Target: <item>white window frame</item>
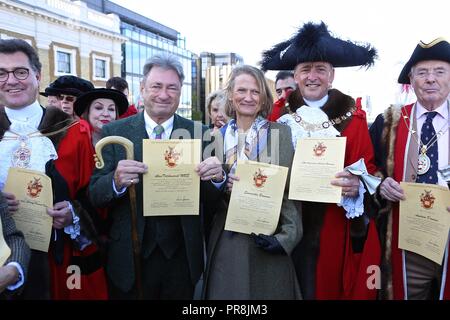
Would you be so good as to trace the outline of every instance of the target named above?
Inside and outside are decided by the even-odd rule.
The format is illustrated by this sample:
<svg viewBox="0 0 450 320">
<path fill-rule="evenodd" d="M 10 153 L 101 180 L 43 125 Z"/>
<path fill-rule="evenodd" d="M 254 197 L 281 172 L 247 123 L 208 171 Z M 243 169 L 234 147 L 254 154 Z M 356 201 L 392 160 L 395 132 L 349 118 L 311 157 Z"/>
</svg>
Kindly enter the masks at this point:
<svg viewBox="0 0 450 320">
<path fill-rule="evenodd" d="M 95 54 L 92 54 L 92 66 L 93 74 L 92 72 L 93 80 L 96 81 L 107 81 L 110 77 L 110 64 L 111 58 L 109 57 L 99 55 Z M 98 77 L 96 75 L 96 60 L 101 60 L 105 61 L 105 76 L 104 78 Z"/>
<path fill-rule="evenodd" d="M 69 49 L 56 46 L 54 46 L 54 75 L 57 76 L 70 75 L 77 76 L 76 69 L 77 71 L 76 59 L 76 55 L 77 53 L 75 49 Z M 71 68 L 70 73 L 58 72 L 58 51 L 64 53 L 70 54 L 70 63 Z"/>
</svg>

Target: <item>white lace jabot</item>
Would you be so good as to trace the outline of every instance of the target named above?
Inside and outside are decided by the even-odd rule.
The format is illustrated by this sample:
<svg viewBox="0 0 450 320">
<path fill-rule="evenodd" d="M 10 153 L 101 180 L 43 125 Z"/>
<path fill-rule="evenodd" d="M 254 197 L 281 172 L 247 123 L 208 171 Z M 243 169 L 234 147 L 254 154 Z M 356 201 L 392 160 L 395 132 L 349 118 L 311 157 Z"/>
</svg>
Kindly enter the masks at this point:
<svg viewBox="0 0 450 320">
<path fill-rule="evenodd" d="M 20 148 L 22 141 L 18 136 L 22 136 L 27 148 L 31 151 L 30 160 L 27 166 L 28 169 L 36 170 L 41 172 L 45 172 L 45 164 L 51 159 L 57 159 L 57 153 L 51 140 L 44 136 L 40 135 L 37 129 L 42 117 L 42 108 L 36 103 L 21 110 L 14 110 L 5 108 L 6 112 L 11 123 L 9 130 L 5 132 L 4 138 L 0 142 L 0 149 L 2 152 L 0 159 L 0 190 L 2 190 L 6 181 L 9 168 L 14 166 L 13 156 L 14 152 Z"/>
<path fill-rule="evenodd" d="M 297 140 L 301 138 L 312 137 L 333 137 L 340 136 L 340 133 L 331 125 L 327 128 L 321 127 L 322 123 L 330 121 L 325 112 L 323 112 L 320 108 L 316 108 L 310 107 L 305 105 L 297 109 L 295 115 L 286 114 L 279 118 L 276 122 L 288 125 L 291 129 L 292 133 L 292 140 L 294 148 L 296 148 Z M 307 126 L 303 126 L 302 123 L 297 122 L 295 116 L 299 119 L 298 117 L 308 124 L 314 125 L 321 128 L 319 129 L 312 130 L 308 130 Z"/>
</svg>

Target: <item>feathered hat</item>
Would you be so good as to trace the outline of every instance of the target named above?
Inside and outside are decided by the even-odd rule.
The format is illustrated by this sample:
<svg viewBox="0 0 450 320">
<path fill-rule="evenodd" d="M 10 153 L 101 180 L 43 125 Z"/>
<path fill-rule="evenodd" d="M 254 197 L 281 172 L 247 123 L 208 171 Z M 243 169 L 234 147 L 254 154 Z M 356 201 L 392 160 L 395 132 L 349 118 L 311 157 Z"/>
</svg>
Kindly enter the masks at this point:
<svg viewBox="0 0 450 320">
<path fill-rule="evenodd" d="M 401 84 L 410 84 L 410 80 L 409 75 L 412 67 L 419 62 L 427 60 L 437 60 L 444 61 L 450 63 L 450 46 L 449 42 L 442 38 L 438 38 L 428 44 L 421 41 L 419 43 L 416 47 L 412 55 L 407 63 L 406 63 L 399 76 L 398 81 Z"/>
<path fill-rule="evenodd" d="M 328 62 L 335 67 L 365 66 L 369 67 L 374 64 L 374 60 L 377 56 L 376 51 L 370 44 L 364 45 L 358 45 L 350 41 L 346 41 L 333 37 L 328 30 L 324 22 L 317 24 L 310 22 L 303 25 L 295 36 L 288 40 L 275 45 L 272 49 L 263 52 L 263 57 L 260 64 L 263 71 L 272 70 L 294 70 L 298 63 L 322 61 Z"/>
</svg>

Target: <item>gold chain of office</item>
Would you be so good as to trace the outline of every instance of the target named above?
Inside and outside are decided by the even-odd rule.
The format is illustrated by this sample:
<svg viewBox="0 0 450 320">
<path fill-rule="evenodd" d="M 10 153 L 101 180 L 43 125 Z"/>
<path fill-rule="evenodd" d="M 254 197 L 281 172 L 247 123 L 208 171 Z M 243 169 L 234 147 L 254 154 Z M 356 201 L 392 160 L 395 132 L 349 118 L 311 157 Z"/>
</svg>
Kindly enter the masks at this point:
<svg viewBox="0 0 450 320">
<path fill-rule="evenodd" d="M 321 123 L 311 123 L 304 120 L 301 116 L 296 113 L 293 113 L 292 116 L 297 123 L 301 126 L 307 131 L 314 131 L 326 129 L 333 125 L 342 123 L 344 121 L 352 116 L 353 114 L 357 109 L 356 107 L 353 107 L 343 115 L 337 117 Z"/>
</svg>

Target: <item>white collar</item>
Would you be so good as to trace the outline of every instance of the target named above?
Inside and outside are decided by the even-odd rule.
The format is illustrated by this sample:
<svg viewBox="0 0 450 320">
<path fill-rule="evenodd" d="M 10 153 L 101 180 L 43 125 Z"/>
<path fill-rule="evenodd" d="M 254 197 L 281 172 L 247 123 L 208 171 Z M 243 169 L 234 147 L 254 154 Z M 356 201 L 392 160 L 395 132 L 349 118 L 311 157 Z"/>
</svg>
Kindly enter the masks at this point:
<svg viewBox="0 0 450 320">
<path fill-rule="evenodd" d="M 322 108 L 328 100 L 329 96 L 328 94 L 319 100 L 314 101 L 303 98 L 305 102 L 306 102 L 308 106 L 318 108 Z"/>
<path fill-rule="evenodd" d="M 154 128 L 159 125 L 149 116 L 145 110 L 144 111 L 144 118 L 147 134 L 148 132 L 149 138 L 152 135 Z M 170 136 L 173 128 L 174 119 L 174 115 L 172 115 L 169 119 L 160 124 L 164 129 L 164 136 L 167 140 Z"/>
<path fill-rule="evenodd" d="M 13 109 L 6 106 L 5 111 L 8 117 L 11 122 L 21 122 L 26 124 L 31 127 L 33 127 L 37 129 L 40 123 L 43 114 L 43 110 L 38 101 L 36 101 L 30 105 L 20 109 Z"/>
<path fill-rule="evenodd" d="M 449 119 L 449 114 L 450 100 L 447 99 L 442 105 L 432 111 L 436 111 L 443 119 Z M 426 108 L 417 101 L 416 104 L 417 109 L 416 114 L 417 119 L 418 119 L 423 116 L 424 116 L 425 113 L 430 112 Z"/>
</svg>

